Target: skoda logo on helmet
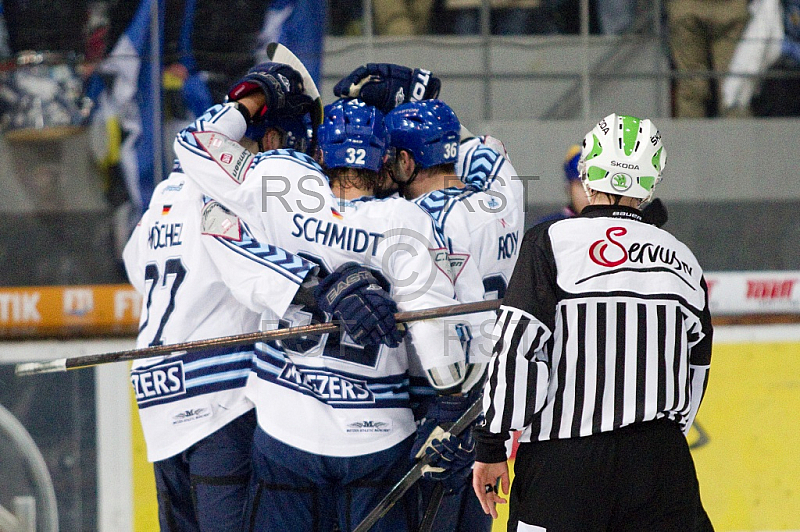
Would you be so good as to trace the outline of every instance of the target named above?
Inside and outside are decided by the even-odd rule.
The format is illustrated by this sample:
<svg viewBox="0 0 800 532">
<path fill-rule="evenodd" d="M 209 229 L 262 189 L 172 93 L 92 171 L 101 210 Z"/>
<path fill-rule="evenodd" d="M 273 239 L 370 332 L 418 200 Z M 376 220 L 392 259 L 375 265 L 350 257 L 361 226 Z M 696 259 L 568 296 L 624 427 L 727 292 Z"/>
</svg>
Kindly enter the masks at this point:
<svg viewBox="0 0 800 532">
<path fill-rule="evenodd" d="M 623 173 L 616 173 L 611 177 L 610 182 L 613 189 L 619 192 L 623 192 L 628 190 L 633 184 L 633 180 L 630 175 Z"/>
</svg>

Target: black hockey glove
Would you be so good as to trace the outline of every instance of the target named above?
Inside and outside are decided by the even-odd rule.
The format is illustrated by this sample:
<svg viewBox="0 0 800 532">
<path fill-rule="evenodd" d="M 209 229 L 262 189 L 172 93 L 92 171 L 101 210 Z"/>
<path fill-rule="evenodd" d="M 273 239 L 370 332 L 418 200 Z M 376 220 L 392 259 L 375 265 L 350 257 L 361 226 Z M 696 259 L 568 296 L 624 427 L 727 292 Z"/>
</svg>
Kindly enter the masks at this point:
<svg viewBox="0 0 800 532">
<path fill-rule="evenodd" d="M 471 427 L 456 437 L 443 429 L 456 421 L 472 404 L 472 398 L 465 396 L 448 395 L 438 397 L 428 410 L 417 431 L 416 440 L 411 452 L 411 458 L 415 461 L 427 455 L 431 461 L 424 469 L 423 478 L 435 481 L 441 481 L 446 491 L 454 491 L 464 486 L 472 470 L 476 455 L 475 446 Z"/>
<path fill-rule="evenodd" d="M 265 118 L 286 117 L 299 117 L 310 111 L 313 100 L 305 94 L 303 82 L 301 74 L 289 66 L 281 63 L 266 62 L 255 66 L 230 89 L 227 95 L 228 101 L 236 101 L 257 91 L 262 91 L 266 98 L 266 105 L 252 114 L 252 121 L 258 123 Z"/>
<path fill-rule="evenodd" d="M 334 93 L 337 97 L 346 98 L 359 98 L 367 104 L 379 108 L 383 113 L 387 113 L 399 105 L 406 102 L 437 98 L 440 91 L 441 81 L 427 70 L 419 69 L 412 70 L 404 66 L 387 63 L 371 63 L 364 66 L 360 66 L 336 84 L 334 88 Z"/>
<path fill-rule="evenodd" d="M 320 309 L 330 314 L 341 323 L 353 340 L 362 346 L 384 344 L 390 347 L 397 347 L 403 338 L 394 319 L 394 314 L 397 310 L 397 305 L 381 287 L 371 273 L 365 268 L 354 262 L 347 262 L 323 279 L 314 291 Z"/>
</svg>

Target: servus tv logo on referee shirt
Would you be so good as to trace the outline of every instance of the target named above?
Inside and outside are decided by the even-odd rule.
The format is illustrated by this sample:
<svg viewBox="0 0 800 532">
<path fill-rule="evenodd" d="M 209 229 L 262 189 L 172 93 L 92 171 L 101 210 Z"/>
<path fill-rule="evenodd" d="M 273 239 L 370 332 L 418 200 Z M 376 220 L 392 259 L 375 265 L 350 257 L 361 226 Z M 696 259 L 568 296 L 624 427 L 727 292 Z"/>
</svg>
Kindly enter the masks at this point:
<svg viewBox="0 0 800 532">
<path fill-rule="evenodd" d="M 622 238 L 626 236 L 628 232 L 626 228 L 620 226 L 607 228 L 604 239 L 598 240 L 592 243 L 588 253 L 590 260 L 601 267 L 614 268 L 628 264 L 632 266 L 639 264 L 649 266 L 645 271 L 666 271 L 677 274 L 682 273 L 692 275 L 693 267 L 679 258 L 676 251 L 660 244 L 633 242 L 629 244 L 625 243 Z"/>
</svg>

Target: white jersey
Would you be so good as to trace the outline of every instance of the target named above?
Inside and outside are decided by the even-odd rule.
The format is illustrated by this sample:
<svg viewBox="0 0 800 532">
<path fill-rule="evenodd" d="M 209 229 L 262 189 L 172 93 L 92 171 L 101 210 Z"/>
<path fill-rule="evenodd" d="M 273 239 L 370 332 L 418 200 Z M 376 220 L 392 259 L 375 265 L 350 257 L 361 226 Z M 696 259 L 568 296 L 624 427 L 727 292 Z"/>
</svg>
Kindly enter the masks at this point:
<svg viewBox="0 0 800 532">
<path fill-rule="evenodd" d="M 206 200 L 198 187 L 177 167 L 168 178 L 156 187 L 150 205 L 126 245 L 123 256 L 130 282 L 143 297 L 137 348 L 200 340 L 257 331 L 262 316 L 273 321 L 286 312 L 302 280 L 314 265 L 277 248 L 256 242 L 238 219 L 215 202 Z M 181 452 L 251 409 L 254 405 L 244 396 L 244 388 L 251 366 L 253 349 L 252 345 L 207 350 L 133 361 L 131 375 L 150 461 L 164 460 Z"/>
<path fill-rule="evenodd" d="M 323 171 L 310 157 L 292 150 L 277 150 L 253 156 L 231 139 L 242 138 L 246 125 L 240 113 L 229 106 L 216 106 L 178 136 L 174 149 L 188 173 L 203 189 L 243 217 L 259 237 L 319 264 L 322 276 L 351 260 L 368 267 L 394 298 L 402 312 L 456 304 L 446 252 L 435 233 L 431 219 L 416 206 L 401 199 L 341 201 L 333 196 Z M 390 448 L 417 430 L 408 404 L 408 357 L 416 357 L 433 381 L 456 387 L 463 378 L 463 327 L 451 320 L 420 320 L 408 326 L 407 348 L 362 347 L 336 334 L 257 345 L 254 369 L 248 381 L 248 395 L 255 403 L 259 426 L 271 436 L 310 453 L 332 456 L 357 456 Z M 317 311 L 295 306 L 285 318 L 285 325 L 297 326 L 328 319 Z"/>
<path fill-rule="evenodd" d="M 504 150 L 500 142 L 490 137 L 476 137 L 461 143 L 456 171 L 458 178 L 466 187 L 451 187 L 427 193 L 413 200 L 431 215 L 448 248 L 457 296 L 462 303 L 503 298 L 518 255 L 518 245 L 524 231 L 524 207 L 523 186 L 509 160 L 505 156 L 489 146 L 494 146 Z M 468 363 L 479 365 L 472 368 L 466 387 L 473 386 L 490 359 L 494 342 L 491 338 L 495 317 L 494 311 L 470 315 L 471 330 L 475 336 L 468 353 Z"/>
</svg>

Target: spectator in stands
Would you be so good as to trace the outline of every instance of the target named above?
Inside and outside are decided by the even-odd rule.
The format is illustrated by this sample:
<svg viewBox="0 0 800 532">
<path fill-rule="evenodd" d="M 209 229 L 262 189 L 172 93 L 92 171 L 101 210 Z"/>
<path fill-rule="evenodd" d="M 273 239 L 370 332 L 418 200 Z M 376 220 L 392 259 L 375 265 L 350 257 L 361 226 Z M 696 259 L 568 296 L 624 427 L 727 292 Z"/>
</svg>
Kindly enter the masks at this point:
<svg viewBox="0 0 800 532">
<path fill-rule="evenodd" d="M 617 35 L 625 33 L 630 30 L 635 20 L 638 10 L 638 4 L 637 0 L 593 0 L 596 7 L 599 29 L 600 33 L 608 35 Z"/>
<path fill-rule="evenodd" d="M 433 4 L 433 0 L 373 0 L 374 30 L 375 35 L 420 35 L 429 33 Z"/>
<path fill-rule="evenodd" d="M 533 14 L 539 3 L 535 0 L 490 0 L 490 22 L 492 34 L 511 35 L 528 34 L 533 32 Z M 446 10 L 452 14 L 452 29 L 454 33 L 464 35 L 473 35 L 481 33 L 481 0 L 445 0 L 444 5 Z"/>
<path fill-rule="evenodd" d="M 675 82 L 675 117 L 695 117 L 718 116 L 722 99 L 712 92 L 712 86 L 719 87 L 720 83 L 712 83 L 713 75 L 727 71 L 736 46 L 749 17 L 747 0 L 666 0 L 670 49 L 675 70 L 678 76 Z"/>
<path fill-rule="evenodd" d="M 800 116 L 800 0 L 782 0 L 783 10 L 784 39 L 782 44 L 781 53 L 776 62 L 769 67 L 766 78 L 761 84 L 759 92 L 755 95 L 752 101 L 752 111 L 755 116 Z M 769 77 L 770 74 L 778 74 L 778 77 Z"/>
</svg>

